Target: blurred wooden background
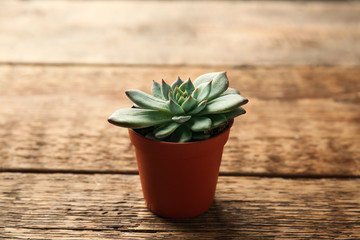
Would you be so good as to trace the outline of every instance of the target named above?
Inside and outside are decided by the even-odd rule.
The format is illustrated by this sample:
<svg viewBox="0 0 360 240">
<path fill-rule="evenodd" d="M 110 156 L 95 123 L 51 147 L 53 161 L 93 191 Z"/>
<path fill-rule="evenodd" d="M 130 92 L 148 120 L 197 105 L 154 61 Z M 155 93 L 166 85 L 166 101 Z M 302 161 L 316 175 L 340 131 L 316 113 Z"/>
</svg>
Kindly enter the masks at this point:
<svg viewBox="0 0 360 240">
<path fill-rule="evenodd" d="M 40 0 L 20 1 L 0 1 L 0 239 L 282 239 L 360 239 L 360 1 L 133 1 L 67 0 L 50 1 Z M 115 109 L 132 105 L 123 92 L 127 89 L 136 88 L 149 92 L 152 80 L 174 81 L 177 76 L 194 78 L 199 75 L 210 71 L 227 71 L 231 85 L 251 100 L 245 107 L 248 113 L 236 120 L 224 152 L 215 202 L 208 212 L 189 220 L 173 220 L 160 218 L 147 210 L 143 201 L 134 152 L 125 129 L 113 127 L 105 120 Z"/>
<path fill-rule="evenodd" d="M 344 1 L 329 2 L 323 1 L 153 1 L 48 1 L 2 1 L 0 7 L 0 61 L 22 63 L 77 63 L 175 65 L 218 65 L 222 66 L 257 65 L 307 65 L 311 64 L 330 65 L 358 65 L 360 53 L 359 40 L 360 36 L 359 23 L 360 10 L 358 2 Z"/>
</svg>

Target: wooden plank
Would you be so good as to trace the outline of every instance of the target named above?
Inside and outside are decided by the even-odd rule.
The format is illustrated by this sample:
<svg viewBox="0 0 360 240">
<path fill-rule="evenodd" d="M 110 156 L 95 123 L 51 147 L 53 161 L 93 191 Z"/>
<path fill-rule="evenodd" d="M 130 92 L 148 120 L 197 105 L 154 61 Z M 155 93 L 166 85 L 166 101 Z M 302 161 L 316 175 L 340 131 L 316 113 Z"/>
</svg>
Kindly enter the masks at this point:
<svg viewBox="0 0 360 240">
<path fill-rule="evenodd" d="M 46 1 L 37 0 L 33 1 L 1 1 L 0 9 L 0 62 L 90 63 L 145 64 L 185 64 L 230 65 L 265 64 L 269 65 L 308 64 L 323 64 L 358 65 L 360 61 L 360 46 L 358 42 L 360 35 L 359 17 L 360 13 L 360 3 L 351 1 L 339 2 L 315 1 L 311 2 L 293 1 L 123 1 Z"/>
<path fill-rule="evenodd" d="M 92 239 L 115 238 L 128 239 L 132 237 L 149 239 L 169 237 L 173 239 L 191 239 L 195 236 L 205 239 L 225 239 L 244 238 L 248 239 L 271 238 L 302 239 L 306 238 L 319 239 L 358 239 L 360 235 L 360 191 L 359 193 L 360 181 L 356 179 L 296 179 L 241 177 L 220 177 L 214 204 L 207 212 L 198 217 L 187 220 L 172 220 L 158 217 L 147 210 L 143 201 L 138 175 L 94 175 L 1 173 L 0 198 L 0 238 L 9 239 L 76 239 L 81 238 Z"/>
<path fill-rule="evenodd" d="M 64 171 L 103 171 L 136 172 L 137 168 L 133 148 L 128 138 L 126 129 L 118 128 L 107 123 L 106 118 L 117 108 L 131 106 L 123 91 L 130 88 L 137 88 L 147 92 L 152 79 L 172 81 L 178 75 L 192 78 L 206 72 L 224 70 L 219 68 L 179 67 L 68 67 L 34 66 L 13 66 L 1 65 L 0 70 L 0 167 L 3 171 L 17 170 Z M 279 175 L 313 175 L 356 176 L 360 175 L 360 68 L 354 67 L 276 67 L 270 68 L 256 67 L 254 68 L 227 68 L 231 86 L 242 90 L 243 95 L 249 98 L 250 102 L 246 107 L 248 113 L 237 120 L 232 128 L 230 138 L 225 148 L 221 170 L 221 174 Z"/>
</svg>

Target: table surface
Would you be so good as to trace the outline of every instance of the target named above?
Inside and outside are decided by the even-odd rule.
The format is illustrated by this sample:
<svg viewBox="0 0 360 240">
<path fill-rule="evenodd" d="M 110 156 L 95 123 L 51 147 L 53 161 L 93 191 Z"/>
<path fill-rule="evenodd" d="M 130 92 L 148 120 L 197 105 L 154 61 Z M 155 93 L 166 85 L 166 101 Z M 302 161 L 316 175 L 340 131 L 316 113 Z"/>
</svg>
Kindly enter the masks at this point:
<svg viewBox="0 0 360 240">
<path fill-rule="evenodd" d="M 220 1 L 54 1 L 4 1 L 0 3 L 0 122 L 0 239 L 282 239 L 360 239 L 360 2 Z M 105 120 L 115 109 L 131 106 L 123 91 L 133 87 L 148 92 L 152 80 L 174 81 L 177 76 L 194 78 L 201 74 L 213 71 L 227 71 L 231 86 L 240 90 L 250 101 L 245 107 L 248 113 L 236 119 L 224 151 L 214 203 L 208 211 L 198 217 L 182 220 L 161 218 L 147 210 L 142 194 L 133 147 L 128 138 L 127 130 L 110 125 Z"/>
</svg>

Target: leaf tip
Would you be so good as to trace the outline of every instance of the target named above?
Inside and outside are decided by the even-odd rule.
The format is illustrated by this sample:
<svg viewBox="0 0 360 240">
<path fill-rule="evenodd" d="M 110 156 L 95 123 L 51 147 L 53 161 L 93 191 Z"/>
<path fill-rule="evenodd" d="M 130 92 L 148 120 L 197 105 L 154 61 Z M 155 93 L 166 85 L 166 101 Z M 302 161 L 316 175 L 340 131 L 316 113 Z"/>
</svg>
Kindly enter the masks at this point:
<svg viewBox="0 0 360 240">
<path fill-rule="evenodd" d="M 114 116 L 114 114 L 113 114 L 109 116 L 107 120 L 109 123 L 114 124 L 116 123 Z"/>
<path fill-rule="evenodd" d="M 113 119 L 110 117 L 112 116 L 108 117 L 107 121 L 112 124 L 113 123 Z"/>
</svg>

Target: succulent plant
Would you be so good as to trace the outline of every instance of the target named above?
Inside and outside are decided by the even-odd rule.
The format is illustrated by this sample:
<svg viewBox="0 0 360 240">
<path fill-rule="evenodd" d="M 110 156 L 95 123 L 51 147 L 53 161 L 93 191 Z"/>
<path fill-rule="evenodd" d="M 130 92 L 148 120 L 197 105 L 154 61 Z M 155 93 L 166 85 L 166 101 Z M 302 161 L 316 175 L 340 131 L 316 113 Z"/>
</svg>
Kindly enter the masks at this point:
<svg viewBox="0 0 360 240">
<path fill-rule="evenodd" d="M 241 106 L 249 102 L 237 90 L 229 87 L 229 82 L 225 72 L 215 72 L 202 75 L 195 79 L 193 84 L 190 79 L 183 81 L 178 77 L 170 86 L 163 79 L 161 84 L 154 81 L 151 89 L 152 95 L 146 93 L 139 90 L 130 89 L 126 91 L 126 95 L 135 105 L 131 108 L 125 108 L 115 111 L 108 119 L 109 122 L 117 126 L 135 129 L 140 133 L 151 139 L 173 142 L 186 142 L 206 139 L 224 130 L 232 119 L 246 112 Z"/>
</svg>

